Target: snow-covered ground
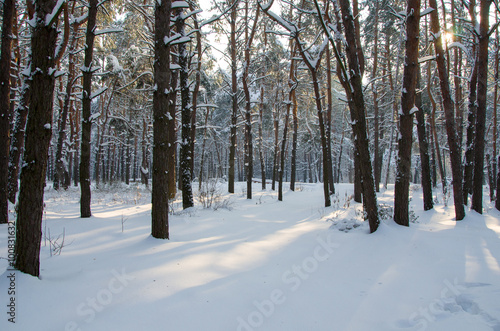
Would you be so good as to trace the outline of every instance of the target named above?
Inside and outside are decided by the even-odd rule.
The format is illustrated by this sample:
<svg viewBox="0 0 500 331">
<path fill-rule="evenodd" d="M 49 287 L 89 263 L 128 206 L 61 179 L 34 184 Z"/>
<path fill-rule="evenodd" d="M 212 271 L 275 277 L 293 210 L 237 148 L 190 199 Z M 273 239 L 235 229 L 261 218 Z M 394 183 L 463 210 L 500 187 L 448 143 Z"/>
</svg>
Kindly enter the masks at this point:
<svg viewBox="0 0 500 331">
<path fill-rule="evenodd" d="M 192 210 L 182 211 L 179 202 L 174 203 L 170 223 L 171 240 L 157 240 L 150 236 L 150 193 L 142 186 L 119 187 L 93 193 L 92 219 L 79 219 L 79 192 L 76 188 L 60 193 L 48 189 L 45 196 L 44 238 L 42 243 L 40 280 L 15 271 L 15 324 L 8 322 L 11 281 L 7 258 L 7 225 L 0 225 L 0 287 L 1 308 L 0 330 L 152 330 L 241 331 L 262 330 L 500 330 L 500 212 L 493 209 L 486 195 L 484 216 L 469 211 L 465 220 L 455 223 L 453 206 L 444 207 L 442 194 L 437 194 L 438 203 L 433 211 L 422 211 L 421 189 L 412 186 L 412 222 L 409 228 L 396 225 L 390 217 L 393 200 L 391 189 L 379 194 L 379 203 L 383 205 L 386 216 L 376 234 L 368 234 L 368 225 L 362 221 L 361 205 L 351 201 L 352 185 L 338 184 L 332 208 L 323 208 L 322 185 L 300 184 L 298 192 L 285 192 L 284 202 L 278 202 L 274 191 L 260 191 L 260 184 L 255 183 L 254 200 L 245 200 L 242 182 L 233 196 L 224 195 L 216 210 L 202 208 L 199 203 Z"/>
</svg>

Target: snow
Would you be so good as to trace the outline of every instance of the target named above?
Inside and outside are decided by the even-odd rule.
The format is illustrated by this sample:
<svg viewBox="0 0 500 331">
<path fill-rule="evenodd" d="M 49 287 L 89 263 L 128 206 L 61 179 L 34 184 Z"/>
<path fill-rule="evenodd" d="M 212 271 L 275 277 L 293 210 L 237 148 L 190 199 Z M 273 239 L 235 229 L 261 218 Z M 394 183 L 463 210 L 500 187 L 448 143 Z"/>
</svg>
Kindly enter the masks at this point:
<svg viewBox="0 0 500 331">
<path fill-rule="evenodd" d="M 50 229 L 52 241 L 65 232 L 65 245 L 59 254 L 51 254 L 50 241 L 42 239 L 41 256 L 41 279 L 8 270 L 8 260 L 0 258 L 0 285 L 3 316 L 0 320 L 0 330 L 214 330 L 491 330 L 500 328 L 500 213 L 485 199 L 486 210 L 483 215 L 469 211 L 464 221 L 454 222 L 454 206 L 444 206 L 445 199 L 438 188 L 434 193 L 437 202 L 434 210 L 423 212 L 422 207 L 421 188 L 411 185 L 412 200 L 410 206 L 412 222 L 409 228 L 396 225 L 391 218 L 393 198 L 392 186 L 377 195 L 384 216 L 377 232 L 368 235 L 369 227 L 362 219 L 362 205 L 352 201 L 352 184 L 336 185 L 337 194 L 332 197 L 332 208 L 323 208 L 322 184 L 299 184 L 297 192 L 285 191 L 283 203 L 277 201 L 276 192 L 259 190 L 260 184 L 255 183 L 253 200 L 245 200 L 245 183 L 237 183 L 235 195 L 222 194 L 223 209 L 203 209 L 199 204 L 183 212 L 181 199 L 174 201 L 170 224 L 171 240 L 157 240 L 150 236 L 151 198 L 149 188 L 136 184 L 93 191 L 93 217 L 83 220 L 79 218 L 79 188 L 56 192 L 48 186 L 45 195 L 46 209 L 42 227 L 46 238 Z M 11 273 L 15 274 L 16 325 L 9 324 L 5 310 L 9 299 L 6 295 Z M 7 257 L 8 225 L 0 225 L 0 256 Z M 225 192 L 226 184 L 221 182 L 221 192 Z"/>
<path fill-rule="evenodd" d="M 102 87 L 100 88 L 96 91 L 91 94 L 90 98 L 91 100 L 99 96 L 105 92 L 107 91 L 108 87 Z"/>
<path fill-rule="evenodd" d="M 189 8 L 189 6 L 187 2 L 185 1 L 175 1 L 171 4 L 171 8 L 174 9 L 185 8 Z"/>
<path fill-rule="evenodd" d="M 58 0 L 58 1 L 54 7 L 53 8 L 51 13 L 46 15 L 45 20 L 45 25 L 47 26 L 51 25 L 54 20 L 56 19 L 60 12 L 62 7 L 66 1 L 67 0 Z"/>
<path fill-rule="evenodd" d="M 103 29 L 95 31 L 95 36 L 112 33 L 120 33 L 124 32 L 123 28 L 105 28 L 107 29 Z"/>
<path fill-rule="evenodd" d="M 434 11 L 434 8 L 430 7 L 429 7 L 425 9 L 421 12 L 420 16 L 423 17 L 429 14 Z"/>
</svg>

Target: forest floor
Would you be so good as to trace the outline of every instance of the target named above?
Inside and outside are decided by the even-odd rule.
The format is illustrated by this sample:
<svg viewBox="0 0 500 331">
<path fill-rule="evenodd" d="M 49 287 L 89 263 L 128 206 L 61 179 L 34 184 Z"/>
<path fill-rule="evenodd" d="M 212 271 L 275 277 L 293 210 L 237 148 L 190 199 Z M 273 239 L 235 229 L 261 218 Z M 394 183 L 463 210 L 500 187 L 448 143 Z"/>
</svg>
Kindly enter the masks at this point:
<svg viewBox="0 0 500 331">
<path fill-rule="evenodd" d="M 409 228 L 396 225 L 392 219 L 393 187 L 378 194 L 378 202 L 383 205 L 383 219 L 377 232 L 369 234 L 368 224 L 362 221 L 362 205 L 351 200 L 352 184 L 338 184 L 331 208 L 323 208 L 322 184 L 300 184 L 296 193 L 286 190 L 283 202 L 277 202 L 277 193 L 270 190 L 262 191 L 259 183 L 254 184 L 254 200 L 245 200 L 244 183 L 239 183 L 235 194 L 218 196 L 211 208 L 203 208 L 198 199 L 195 207 L 182 211 L 180 200 L 173 203 L 170 219 L 170 240 L 153 239 L 150 234 L 150 191 L 142 185 L 114 186 L 93 192 L 92 218 L 79 219 L 79 191 L 76 187 L 60 193 L 48 188 L 45 194 L 46 208 L 44 213 L 40 279 L 8 270 L 7 225 L 0 225 L 0 330 L 78 330 L 107 331 L 111 330 L 238 331 L 263 330 L 275 331 L 338 330 L 500 330 L 500 212 L 494 209 L 486 194 L 484 215 L 469 211 L 464 221 L 454 222 L 453 200 L 435 191 L 437 203 L 434 210 L 424 212 L 422 208 L 421 189 L 412 185 L 411 223 Z M 15 297 L 15 325 L 9 321 L 9 303 Z M 16 296 L 7 293 L 13 283 Z M 220 192 L 225 192 L 226 186 L 221 184 Z"/>
</svg>

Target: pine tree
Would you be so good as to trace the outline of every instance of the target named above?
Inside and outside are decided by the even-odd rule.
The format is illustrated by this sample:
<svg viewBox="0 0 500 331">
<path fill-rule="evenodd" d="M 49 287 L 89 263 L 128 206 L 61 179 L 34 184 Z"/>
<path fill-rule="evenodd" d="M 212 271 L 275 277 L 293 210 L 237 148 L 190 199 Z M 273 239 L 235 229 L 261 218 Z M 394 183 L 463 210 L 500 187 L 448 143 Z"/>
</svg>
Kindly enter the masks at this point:
<svg viewBox="0 0 500 331">
<path fill-rule="evenodd" d="M 49 147 L 52 133 L 53 96 L 55 83 L 55 52 L 58 34 L 57 29 L 58 17 L 62 7 L 57 8 L 55 0 L 40 0 L 35 3 L 35 14 L 37 18 L 32 32 L 31 43 L 32 64 L 31 69 L 31 99 L 27 124 L 24 160 L 21 176 L 17 222 L 15 252 L 15 267 L 22 272 L 38 277 L 40 272 L 40 248 L 42 233 L 43 199 Z"/>
<path fill-rule="evenodd" d="M 155 2 L 155 28 L 154 41 L 155 49 L 154 74 L 155 88 L 153 94 L 153 176 L 152 203 L 152 236 L 159 239 L 169 239 L 168 208 L 168 163 L 174 161 L 168 158 L 168 148 L 167 144 L 168 138 L 167 122 L 168 114 L 168 107 L 172 91 L 171 85 L 170 54 L 170 42 L 171 0 L 161 0 Z"/>
</svg>

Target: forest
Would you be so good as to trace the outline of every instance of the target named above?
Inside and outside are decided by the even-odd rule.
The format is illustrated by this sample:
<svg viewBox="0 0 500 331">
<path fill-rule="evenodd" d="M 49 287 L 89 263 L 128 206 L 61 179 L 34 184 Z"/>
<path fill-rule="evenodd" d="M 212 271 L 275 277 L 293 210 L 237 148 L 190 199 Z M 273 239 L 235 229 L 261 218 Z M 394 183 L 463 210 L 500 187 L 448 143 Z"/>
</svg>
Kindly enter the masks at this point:
<svg viewBox="0 0 500 331">
<path fill-rule="evenodd" d="M 372 234 L 381 223 L 377 193 L 394 183 L 394 222 L 409 227 L 410 183 L 421 185 L 424 211 L 434 208 L 433 190 L 438 189 L 453 201 L 455 221 L 463 220 L 469 211 L 483 214 L 483 185 L 489 187 L 489 199 L 499 210 L 500 164 L 498 149 L 499 62 L 500 58 L 499 3 L 494 1 L 381 0 L 377 1 L 281 0 L 184 1 L 2 0 L 2 20 L 0 118 L 0 223 L 9 223 L 9 204 L 16 204 L 15 268 L 38 277 L 45 189 L 66 190 L 73 186 L 80 188 L 80 218 L 91 217 L 92 191 L 119 183 L 141 183 L 151 188 L 151 233 L 154 238 L 169 239 L 169 202 L 181 197 L 183 210 L 195 206 L 194 191 L 208 190 L 210 182 L 225 182 L 227 193 L 235 193 L 235 183 L 245 182 L 244 193 L 249 200 L 255 197 L 254 183 L 277 192 L 278 201 L 284 200 L 284 186 L 293 192 L 300 183 L 322 183 L 324 206 L 329 208 L 338 183 L 353 183 L 353 201 L 361 203 Z"/>
<path fill-rule="evenodd" d="M 156 304 L 166 306 L 165 316 L 152 318 L 140 327 L 161 331 L 159 320 L 177 330 L 330 330 L 334 318 L 338 330 L 446 330 L 499 330 L 500 307 L 493 293 L 499 293 L 500 166 L 498 108 L 500 104 L 500 1 L 494 0 L 73 0 L 1 0 L 0 97 L 0 289 L 8 293 L 6 329 L 18 322 L 24 330 L 35 328 L 38 319 L 45 329 L 136 330 L 135 312 L 151 317 Z M 60 316 L 34 308 L 53 292 Z M 403 303 L 390 312 L 383 310 L 397 300 Z M 307 314 L 297 314 L 292 307 L 301 307 Z M 314 309 L 304 304 L 319 299 Z M 411 291 L 406 280 L 416 285 Z M 66 295 L 77 288 L 75 297 Z"/>
</svg>

